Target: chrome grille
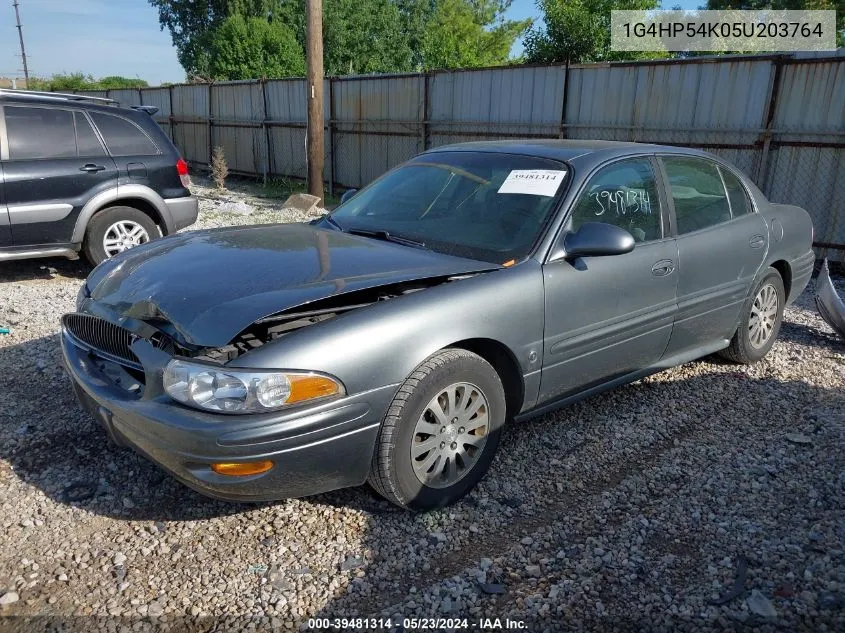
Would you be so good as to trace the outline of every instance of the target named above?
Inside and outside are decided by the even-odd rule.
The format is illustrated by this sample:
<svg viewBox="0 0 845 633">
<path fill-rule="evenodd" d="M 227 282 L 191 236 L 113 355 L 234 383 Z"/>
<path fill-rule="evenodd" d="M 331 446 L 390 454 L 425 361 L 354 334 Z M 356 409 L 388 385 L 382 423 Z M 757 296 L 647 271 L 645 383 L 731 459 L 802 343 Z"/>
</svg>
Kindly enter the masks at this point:
<svg viewBox="0 0 845 633">
<path fill-rule="evenodd" d="M 66 330 L 84 346 L 114 360 L 138 369 L 142 368 L 138 358 L 129 347 L 133 341 L 133 334 L 127 330 L 98 317 L 85 314 L 73 313 L 64 315 L 62 321 Z"/>
</svg>

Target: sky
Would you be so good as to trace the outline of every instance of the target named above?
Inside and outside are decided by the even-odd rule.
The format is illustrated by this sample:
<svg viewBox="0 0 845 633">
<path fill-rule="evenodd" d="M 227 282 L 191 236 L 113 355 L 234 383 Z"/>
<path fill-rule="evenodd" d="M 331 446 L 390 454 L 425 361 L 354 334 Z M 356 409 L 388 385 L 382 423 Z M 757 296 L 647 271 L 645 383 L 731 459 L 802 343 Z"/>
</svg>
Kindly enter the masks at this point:
<svg viewBox="0 0 845 633">
<path fill-rule="evenodd" d="M 182 82 L 185 77 L 168 33 L 160 30 L 156 10 L 145 0 L 18 0 L 30 74 L 43 78 L 58 73 L 82 72 L 98 77 L 117 75 L 141 78 L 154 85 L 164 82 Z M 0 77 L 19 77 L 23 75 L 12 0 L 0 0 Z M 536 0 L 514 0 L 508 14 L 509 19 L 538 18 Z M 703 0 L 672 0 L 667 6 L 679 4 L 684 8 L 696 8 Z M 519 41 L 512 52 L 519 55 L 523 47 Z"/>
</svg>

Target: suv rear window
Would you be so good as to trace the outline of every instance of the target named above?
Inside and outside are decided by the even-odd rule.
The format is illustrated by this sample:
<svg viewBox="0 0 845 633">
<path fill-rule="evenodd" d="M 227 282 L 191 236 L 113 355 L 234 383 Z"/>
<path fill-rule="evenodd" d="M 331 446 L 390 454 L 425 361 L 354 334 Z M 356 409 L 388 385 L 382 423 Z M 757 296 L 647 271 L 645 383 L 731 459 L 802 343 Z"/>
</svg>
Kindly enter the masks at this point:
<svg viewBox="0 0 845 633">
<path fill-rule="evenodd" d="M 80 157 L 92 156 L 100 156 L 106 154 L 91 125 L 83 113 L 79 112 L 75 112 L 78 153 Z"/>
<path fill-rule="evenodd" d="M 9 160 L 18 160 L 77 157 L 77 151 L 73 115 L 71 111 L 53 108 L 23 107 L 6 105 L 4 109 L 5 115 L 5 122 L 9 146 Z"/>
<path fill-rule="evenodd" d="M 141 129 L 133 123 L 120 117 L 96 112 L 90 112 L 93 120 L 104 139 L 110 154 L 115 156 L 154 155 L 159 153 L 157 147 Z"/>
</svg>

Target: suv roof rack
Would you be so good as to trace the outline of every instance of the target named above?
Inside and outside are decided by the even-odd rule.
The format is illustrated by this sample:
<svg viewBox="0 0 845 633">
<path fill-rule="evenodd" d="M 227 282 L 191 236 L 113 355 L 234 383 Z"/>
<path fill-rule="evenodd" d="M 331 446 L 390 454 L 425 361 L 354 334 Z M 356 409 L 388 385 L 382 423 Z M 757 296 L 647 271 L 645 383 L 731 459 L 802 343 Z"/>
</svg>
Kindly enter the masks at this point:
<svg viewBox="0 0 845 633">
<path fill-rule="evenodd" d="M 29 90 L 11 89 L 6 89 L 0 88 L 0 94 L 13 95 L 38 96 L 43 97 L 62 99 L 73 101 L 92 101 L 104 103 L 117 103 L 117 101 L 108 98 L 91 96 L 79 94 Z"/>
</svg>

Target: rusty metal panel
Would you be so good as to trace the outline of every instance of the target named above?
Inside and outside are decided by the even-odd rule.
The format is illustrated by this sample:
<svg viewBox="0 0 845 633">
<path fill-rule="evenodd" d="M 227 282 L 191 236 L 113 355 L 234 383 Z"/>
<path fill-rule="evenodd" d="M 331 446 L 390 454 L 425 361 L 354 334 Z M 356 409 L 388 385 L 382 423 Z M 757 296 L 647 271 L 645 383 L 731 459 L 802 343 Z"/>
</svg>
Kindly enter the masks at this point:
<svg viewBox="0 0 845 633">
<path fill-rule="evenodd" d="M 141 105 L 141 95 L 139 89 L 113 89 L 108 91 L 108 98 L 113 99 L 123 106 Z"/>
<path fill-rule="evenodd" d="M 305 136 L 305 129 L 304 125 L 300 127 L 269 127 L 271 153 L 270 172 L 277 175 L 306 179 L 307 171 Z"/>
<path fill-rule="evenodd" d="M 259 122 L 264 118 L 264 101 L 262 91 L 262 86 L 260 82 L 251 81 L 249 82 L 236 82 L 216 83 L 211 86 L 211 111 L 216 120 L 254 121 Z"/>
<path fill-rule="evenodd" d="M 212 129 L 213 135 L 212 147 L 222 147 L 228 168 L 232 171 L 259 175 L 264 173 L 264 141 L 261 127 L 241 127 L 215 123 Z"/>
<path fill-rule="evenodd" d="M 178 122 L 173 125 L 171 136 L 174 143 L 182 155 L 189 163 L 210 164 L 209 148 L 208 125 L 204 122 Z"/>
<path fill-rule="evenodd" d="M 784 65 L 773 118 L 773 126 L 780 140 L 788 139 L 808 141 L 829 139 L 829 134 L 838 134 L 838 142 L 845 142 L 845 58 L 841 57 L 830 61 L 810 63 L 792 63 Z M 795 139 L 792 133 L 801 132 L 801 138 Z"/>
<path fill-rule="evenodd" d="M 770 151 L 766 181 L 762 189 L 772 202 L 798 205 L 807 210 L 813 221 L 816 242 L 845 245 L 845 190 L 841 185 L 845 180 L 845 158 L 841 147 L 779 146 Z M 831 250 L 827 252 L 821 251 L 818 255 L 840 260 L 845 259 L 845 250 Z"/>
<path fill-rule="evenodd" d="M 154 89 L 146 89 L 142 91 L 140 96 L 144 105 L 150 105 L 160 108 L 155 117 L 167 117 L 171 114 L 170 91 L 166 88 L 158 88 Z"/>
<path fill-rule="evenodd" d="M 752 144 L 758 139 L 764 120 L 773 68 L 769 60 L 746 59 L 698 62 L 692 61 L 673 64 L 645 63 L 625 65 L 596 65 L 574 66 L 570 71 L 566 118 L 568 136 L 574 138 L 592 138 L 627 141 L 658 142 L 693 145 L 704 144 Z"/>
<path fill-rule="evenodd" d="M 268 128 L 266 135 L 270 153 L 269 172 L 273 174 L 288 177 L 305 178 L 307 174 L 306 149 L 305 145 L 307 117 L 307 81 L 303 79 L 268 80 L 265 85 Z M 324 83 L 324 117 L 328 120 L 328 79 Z M 326 162 L 330 155 L 326 150 Z M 328 167 L 324 172 L 328 175 Z"/>
<path fill-rule="evenodd" d="M 213 84 L 210 88 L 210 110 L 213 117 L 211 148 L 221 147 L 230 170 L 237 172 L 263 174 L 267 169 L 265 154 L 266 139 L 262 133 L 261 123 L 264 119 L 264 99 L 262 82 L 250 81 Z"/>
<path fill-rule="evenodd" d="M 332 89 L 334 119 L 334 180 L 342 185 L 359 187 L 371 181 L 386 171 L 421 151 L 424 77 L 420 75 L 366 77 L 334 81 Z"/>
<path fill-rule="evenodd" d="M 429 92 L 432 146 L 478 138 L 535 137 L 557 137 L 560 129 L 565 79 L 565 68 L 561 66 L 490 69 L 468 72 L 443 72 L 431 75 Z"/>
<path fill-rule="evenodd" d="M 279 121 L 304 123 L 307 118 L 306 88 L 307 82 L 303 80 L 270 80 L 266 82 L 267 118 L 274 121 Z"/>
<path fill-rule="evenodd" d="M 159 110 L 153 117 L 159 125 L 172 139 L 172 131 L 170 128 L 169 118 L 171 113 L 170 92 L 168 88 L 147 88 L 140 91 L 140 97 L 142 101 L 143 105 L 149 105 L 157 107 Z"/>
<path fill-rule="evenodd" d="M 209 86 L 206 84 L 198 84 L 194 85 L 180 85 L 172 87 L 172 101 L 171 106 L 173 114 L 178 118 L 202 118 L 207 119 L 209 115 Z"/>
<path fill-rule="evenodd" d="M 103 98 L 109 98 L 108 91 L 106 90 L 84 90 L 80 91 L 75 91 L 73 93 L 87 96 Z"/>
<path fill-rule="evenodd" d="M 208 125 L 209 113 L 209 86 L 205 84 L 173 86 L 171 96 L 171 108 L 174 119 L 172 134 L 173 141 L 182 154 L 184 158 L 190 162 L 205 164 L 210 164 L 209 147 L 209 129 Z"/>
</svg>

